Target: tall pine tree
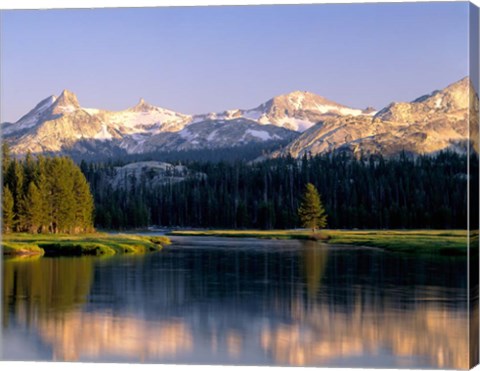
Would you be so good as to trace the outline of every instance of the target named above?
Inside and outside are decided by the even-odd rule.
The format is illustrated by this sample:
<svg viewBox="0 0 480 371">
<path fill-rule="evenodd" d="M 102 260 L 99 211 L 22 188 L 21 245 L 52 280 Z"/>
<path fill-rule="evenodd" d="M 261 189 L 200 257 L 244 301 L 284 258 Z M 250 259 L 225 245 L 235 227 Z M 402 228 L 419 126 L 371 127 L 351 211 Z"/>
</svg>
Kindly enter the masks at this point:
<svg viewBox="0 0 480 371">
<path fill-rule="evenodd" d="M 14 214 L 14 209 L 13 211 L 14 204 L 14 200 L 12 194 L 10 190 L 7 186 L 4 186 L 2 196 L 2 232 L 7 233 L 11 232 L 13 228 Z"/>
<path fill-rule="evenodd" d="M 19 211 L 19 221 L 20 229 L 26 231 L 30 233 L 38 233 L 40 227 L 42 222 L 43 213 L 42 206 L 43 206 L 42 195 L 33 181 L 31 181 L 28 186 L 26 193 L 20 202 Z"/>
<path fill-rule="evenodd" d="M 93 216 L 94 204 L 89 185 L 81 171 L 77 167 L 73 171 L 73 187 L 75 203 L 74 216 L 75 220 L 74 223 L 75 227 L 74 228 L 77 233 L 81 231 L 88 232 L 93 231 Z"/>
<path fill-rule="evenodd" d="M 316 228 L 324 228 L 326 225 L 327 216 L 324 208 L 321 202 L 320 196 L 317 190 L 313 184 L 308 183 L 302 201 L 298 210 L 298 213 L 303 226 L 306 228 L 310 228 L 314 233 Z"/>
</svg>

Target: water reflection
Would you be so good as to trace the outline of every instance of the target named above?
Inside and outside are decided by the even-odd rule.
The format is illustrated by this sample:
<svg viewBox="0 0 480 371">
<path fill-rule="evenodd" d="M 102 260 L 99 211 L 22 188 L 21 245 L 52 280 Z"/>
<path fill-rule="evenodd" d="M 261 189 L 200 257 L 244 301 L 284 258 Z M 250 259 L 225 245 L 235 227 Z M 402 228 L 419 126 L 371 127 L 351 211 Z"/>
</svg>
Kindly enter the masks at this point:
<svg viewBox="0 0 480 371">
<path fill-rule="evenodd" d="M 179 320 L 161 321 L 148 321 L 127 316 L 113 316 L 107 313 L 99 312 L 90 313 L 81 311 L 73 311 L 59 317 L 52 317 L 43 319 L 37 323 L 40 336 L 45 343 L 52 346 L 54 360 L 75 361 L 82 359 L 92 360 L 103 359 L 119 359 L 143 361 L 154 358 L 158 359 L 165 356 L 171 356 L 179 353 L 188 352 L 192 349 L 192 335 L 186 324 Z"/>
<path fill-rule="evenodd" d="M 328 251 L 327 247 L 319 242 L 309 241 L 304 241 L 304 247 L 301 252 L 301 268 L 304 273 L 305 280 L 307 287 L 307 293 L 312 299 L 315 298 L 320 286 L 322 277 L 323 277 L 327 263 Z"/>
<path fill-rule="evenodd" d="M 53 259 L 35 257 L 31 258 L 19 258 L 6 260 L 3 267 L 3 323 L 7 327 L 13 312 L 16 319 L 28 321 L 32 318 L 45 315 L 50 312 L 63 311 L 80 304 L 84 303 L 91 287 L 93 275 L 93 258 L 68 259 L 64 258 Z"/>
<path fill-rule="evenodd" d="M 465 259 L 412 258 L 370 250 L 361 251 L 339 247 L 331 249 L 314 242 L 256 241 L 182 238 L 174 246 L 160 253 L 141 257 L 123 257 L 106 260 L 86 259 L 39 259 L 31 261 L 5 261 L 4 266 L 4 359 L 23 359 L 26 351 L 9 345 L 17 337 L 25 335 L 24 347 L 34 348 L 38 359 L 105 361 L 301 365 L 307 366 L 468 368 L 468 354 Z"/>
<path fill-rule="evenodd" d="M 301 366 L 320 364 L 334 365 L 336 359 L 369 354 L 375 357 L 386 349 L 398 358 L 416 356 L 425 358 L 425 363 L 440 368 L 468 368 L 467 356 L 468 344 L 465 333 L 465 317 L 445 309 L 440 309 L 427 305 L 420 306 L 412 310 L 401 311 L 389 310 L 379 310 L 359 304 L 354 313 L 342 313 L 341 309 L 333 311 L 327 306 L 321 305 L 307 312 L 302 310 L 292 324 L 276 325 L 262 332 L 262 347 L 270 352 L 276 363 Z M 411 365 L 416 364 L 411 360 Z"/>
</svg>

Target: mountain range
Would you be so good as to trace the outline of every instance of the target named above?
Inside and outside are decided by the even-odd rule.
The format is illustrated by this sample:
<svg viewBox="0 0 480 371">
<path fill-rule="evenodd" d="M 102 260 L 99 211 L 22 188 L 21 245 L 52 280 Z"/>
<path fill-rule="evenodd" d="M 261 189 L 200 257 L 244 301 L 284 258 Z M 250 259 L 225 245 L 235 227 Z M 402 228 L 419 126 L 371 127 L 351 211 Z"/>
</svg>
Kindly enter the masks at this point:
<svg viewBox="0 0 480 371">
<path fill-rule="evenodd" d="M 36 153 L 78 153 L 91 155 L 120 153 L 133 154 L 211 149 L 239 148 L 245 145 L 279 142 L 286 145 L 269 156 L 275 157 L 289 154 L 297 158 L 306 153 L 316 154 L 339 150 L 390 155 L 403 151 L 419 154 L 437 152 L 448 148 L 460 152 L 465 151 L 468 134 L 468 118 L 478 114 L 478 104 L 470 105 L 474 93 L 468 77 L 441 89 L 408 102 L 395 102 L 378 111 L 372 108 L 356 109 L 332 101 L 309 92 L 297 91 L 275 97 L 252 109 L 235 109 L 217 113 L 190 115 L 151 105 L 142 99 L 134 107 L 120 111 L 111 111 L 82 107 L 74 93 L 65 90 L 57 97 L 52 95 L 42 101 L 15 123 L 1 123 L 2 135 L 15 154 Z"/>
</svg>

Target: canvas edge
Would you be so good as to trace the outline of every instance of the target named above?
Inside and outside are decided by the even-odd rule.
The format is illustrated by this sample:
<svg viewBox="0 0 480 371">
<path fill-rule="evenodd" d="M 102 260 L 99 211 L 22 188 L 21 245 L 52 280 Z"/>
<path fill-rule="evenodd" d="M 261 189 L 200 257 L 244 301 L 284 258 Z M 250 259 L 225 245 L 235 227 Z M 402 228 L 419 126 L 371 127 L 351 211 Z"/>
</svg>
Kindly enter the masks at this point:
<svg viewBox="0 0 480 371">
<path fill-rule="evenodd" d="M 479 113 L 478 109 L 479 75 L 479 8 L 474 4 L 470 2 L 469 11 L 469 75 L 471 82 L 469 86 L 470 107 L 469 112 L 469 128 L 470 145 L 468 146 L 469 154 L 467 167 L 468 177 L 467 192 L 469 205 L 467 218 L 468 232 L 468 284 L 468 325 L 469 349 L 468 362 L 470 369 L 479 364 L 479 265 L 480 264 L 478 251 L 479 245 L 478 235 L 479 227 L 479 194 L 480 190 L 479 183 L 479 144 L 480 140 L 479 133 Z"/>
</svg>

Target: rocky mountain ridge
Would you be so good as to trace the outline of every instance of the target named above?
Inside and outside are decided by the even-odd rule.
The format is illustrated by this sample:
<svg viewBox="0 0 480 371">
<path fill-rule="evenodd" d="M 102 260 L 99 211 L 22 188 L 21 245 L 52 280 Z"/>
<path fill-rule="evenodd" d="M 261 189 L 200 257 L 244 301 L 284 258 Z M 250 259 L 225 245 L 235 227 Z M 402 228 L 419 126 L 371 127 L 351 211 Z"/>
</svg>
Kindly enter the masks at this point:
<svg viewBox="0 0 480 371">
<path fill-rule="evenodd" d="M 396 102 L 392 103 L 372 116 L 352 116 L 334 117 L 323 120 L 303 133 L 284 148 L 273 155 L 275 157 L 289 154 L 297 158 L 307 153 L 314 154 L 343 150 L 355 153 L 381 153 L 385 155 L 393 155 L 403 151 L 415 154 L 432 154 L 442 150 L 450 149 L 459 152 L 465 152 L 472 133 L 469 133 L 469 118 L 472 122 L 470 128 L 478 134 L 478 98 L 467 77 L 442 89 L 416 99 L 410 102 Z M 478 151 L 478 141 L 473 141 L 473 146 Z M 477 120 L 475 125 L 475 116 Z"/>
<path fill-rule="evenodd" d="M 442 89 L 408 102 L 394 102 L 377 112 L 370 107 L 363 110 L 348 107 L 309 92 L 297 91 L 275 97 L 252 109 L 237 109 L 216 113 L 188 115 L 152 105 L 141 99 L 134 107 L 120 111 L 111 111 L 82 107 L 74 93 L 64 89 L 60 96 L 50 96 L 37 104 L 34 108 L 15 123 L 3 123 L 1 127 L 4 138 L 10 143 L 12 152 L 17 154 L 34 153 L 67 153 L 72 150 L 82 153 L 113 153 L 117 150 L 132 154 L 165 151 L 181 151 L 237 147 L 250 144 L 270 142 L 290 142 L 284 148 L 276 152 L 273 156 L 291 155 L 297 157 L 307 153 L 315 154 L 338 150 L 372 153 L 379 152 L 390 155 L 404 150 L 415 153 L 431 153 L 448 148 L 463 152 L 468 136 L 468 119 L 478 113 L 478 103 L 476 108 L 469 103 L 479 98 L 471 94 L 473 90 L 467 77 Z"/>
</svg>

